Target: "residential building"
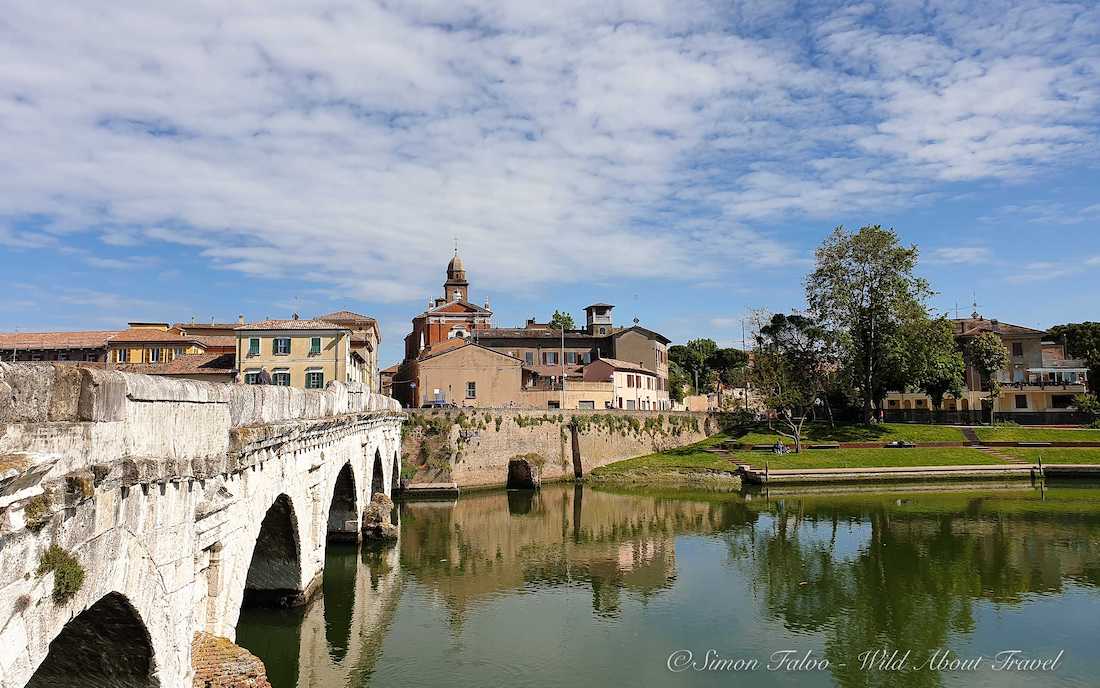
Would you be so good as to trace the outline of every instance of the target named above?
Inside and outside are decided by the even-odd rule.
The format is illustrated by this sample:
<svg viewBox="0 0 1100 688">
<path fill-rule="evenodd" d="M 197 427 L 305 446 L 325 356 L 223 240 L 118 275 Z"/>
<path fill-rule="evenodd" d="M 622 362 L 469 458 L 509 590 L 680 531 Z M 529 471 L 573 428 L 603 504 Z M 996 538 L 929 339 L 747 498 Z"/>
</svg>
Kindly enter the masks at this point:
<svg viewBox="0 0 1100 688">
<path fill-rule="evenodd" d="M 463 338 L 438 343 L 413 362 L 409 369 L 416 381 L 417 406 L 443 405 L 493 407 L 505 407 L 514 404 L 522 380 L 522 362 L 518 359 L 473 343 Z"/>
<path fill-rule="evenodd" d="M 268 320 L 236 327 L 236 358 L 238 362 L 238 381 L 250 384 L 261 382 L 265 370 L 272 384 L 309 389 L 322 389 L 331 381 L 350 382 L 363 382 L 366 361 L 352 348 L 352 330 L 334 323 L 321 320 L 299 319 L 296 313 L 294 318 L 287 320 Z"/>
<path fill-rule="evenodd" d="M 95 330 L 91 331 L 48 332 L 26 332 L 0 333 L 0 361 L 8 362 L 25 361 L 58 361 L 105 362 L 107 357 L 107 340 L 118 334 L 119 330 Z"/>
<path fill-rule="evenodd" d="M 971 317 L 953 320 L 956 339 L 965 356 L 967 341 L 982 333 L 991 332 L 1000 337 L 1009 355 L 1006 365 L 996 376 L 1002 387 L 994 409 L 999 413 L 1030 412 L 1054 412 L 1071 410 L 1075 396 L 1087 390 L 1088 369 L 1085 362 L 1067 358 L 1063 344 L 1051 340 L 1045 331 L 985 318 L 975 312 Z M 943 409 L 964 411 L 988 408 L 988 383 L 968 361 L 965 372 L 965 393 L 957 399 L 949 395 L 944 399 Z M 886 399 L 887 410 L 931 409 L 931 400 L 926 394 L 912 392 L 891 392 Z"/>
<path fill-rule="evenodd" d="M 347 329 L 352 332 L 351 343 L 352 352 L 358 355 L 363 361 L 362 382 L 368 385 L 371 392 L 378 392 L 380 388 L 378 361 L 378 353 L 382 338 L 377 322 L 374 318 L 346 310 L 342 310 L 315 317 L 315 319 L 336 324 Z"/>
<path fill-rule="evenodd" d="M 412 330 L 405 340 L 405 359 L 390 377 L 394 396 L 409 406 L 438 402 L 429 398 L 436 387 L 425 388 L 425 380 L 418 379 L 418 361 L 439 353 L 439 344 L 452 340 L 471 340 L 480 347 L 498 352 L 521 362 L 521 381 L 519 385 L 492 395 L 493 400 L 506 399 L 510 406 L 553 408 L 566 404 L 568 408 L 595 406 L 601 409 L 613 400 L 612 389 L 597 383 L 584 377 L 584 367 L 602 358 L 630 362 L 653 377 L 653 400 L 645 394 L 646 407 L 656 410 L 671 408 L 668 385 L 668 338 L 635 323 L 630 328 L 613 325 L 612 304 L 596 303 L 585 308 L 586 318 L 585 328 L 561 330 L 531 318 L 523 327 L 507 328 L 494 327 L 488 302 L 482 307 L 469 302 L 469 281 L 462 261 L 456 252 L 448 265 L 442 296 L 431 301 L 427 310 L 413 318 Z M 447 395 L 448 403 L 463 401 Z M 634 396 L 635 403 L 640 403 L 643 398 Z"/>
<path fill-rule="evenodd" d="M 636 363 L 608 358 L 601 358 L 584 367 L 583 378 L 586 382 L 612 382 L 613 407 L 621 409 L 632 410 L 662 410 L 669 408 L 663 404 L 667 401 L 667 390 L 663 398 L 658 387 L 658 377 L 654 372 Z"/>
<path fill-rule="evenodd" d="M 130 322 L 127 330 L 119 332 L 107 340 L 107 359 L 108 367 L 130 364 L 134 365 L 157 366 L 171 362 L 177 357 L 187 354 L 199 354 L 207 352 L 201 336 L 184 334 L 182 330 L 167 323 L 149 322 Z"/>
</svg>

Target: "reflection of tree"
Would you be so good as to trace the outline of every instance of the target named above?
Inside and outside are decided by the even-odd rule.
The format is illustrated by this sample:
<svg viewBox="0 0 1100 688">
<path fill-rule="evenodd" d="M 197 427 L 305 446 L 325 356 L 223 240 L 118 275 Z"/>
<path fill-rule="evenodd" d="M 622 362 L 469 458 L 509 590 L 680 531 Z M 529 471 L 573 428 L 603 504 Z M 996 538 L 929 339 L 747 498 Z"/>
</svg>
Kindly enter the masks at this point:
<svg viewBox="0 0 1100 688">
<path fill-rule="evenodd" d="M 594 614 L 613 616 L 618 614 L 624 589 L 643 601 L 671 586 L 675 579 L 675 536 L 685 533 L 714 533 L 755 516 L 733 495 L 724 495 L 720 501 L 693 500 L 587 490 L 580 486 L 547 486 L 537 493 L 520 493 L 531 502 L 519 505 L 512 493 L 495 492 L 464 496 L 455 503 L 408 503 L 403 506 L 401 558 L 403 568 L 421 582 L 436 589 L 451 608 L 453 623 L 460 623 L 466 606 L 474 600 L 537 582 L 552 585 L 588 584 L 592 589 Z"/>
<path fill-rule="evenodd" d="M 790 499 L 774 503 L 772 518 L 727 536 L 734 559 L 748 568 L 769 613 L 793 630 L 825 633 L 825 652 L 840 686 L 940 686 L 940 674 L 927 670 L 904 673 L 860 670 L 858 655 L 869 650 L 912 650 L 911 663 L 924 662 L 935 649 L 949 647 L 950 636 L 974 630 L 973 602 L 981 598 L 1009 604 L 1019 603 L 1027 593 L 1060 589 L 1063 578 L 1095 579 L 1100 550 L 1094 543 L 1100 528 L 1093 520 L 1079 525 L 1056 519 L 1042 521 L 993 513 L 979 504 L 954 512 L 913 513 L 900 503 L 817 505 Z M 866 543 L 853 555 L 840 555 L 836 548 L 838 526 L 860 523 L 870 531 Z"/>
</svg>

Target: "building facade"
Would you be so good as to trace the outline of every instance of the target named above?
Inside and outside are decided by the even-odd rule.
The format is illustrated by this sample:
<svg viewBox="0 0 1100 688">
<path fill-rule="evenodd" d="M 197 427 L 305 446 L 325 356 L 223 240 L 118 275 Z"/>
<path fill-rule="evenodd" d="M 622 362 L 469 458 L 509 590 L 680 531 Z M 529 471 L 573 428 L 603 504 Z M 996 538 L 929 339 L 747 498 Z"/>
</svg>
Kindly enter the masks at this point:
<svg viewBox="0 0 1100 688">
<path fill-rule="evenodd" d="M 442 297 L 431 301 L 427 310 L 413 318 L 411 332 L 405 339 L 405 360 L 389 375 L 393 396 L 407 406 L 435 405 L 442 403 L 433 392 L 438 389 L 446 404 L 543 408 L 604 408 L 615 406 L 614 375 L 592 381 L 584 376 L 585 367 L 605 358 L 636 366 L 639 370 L 630 374 L 645 378 L 645 395 L 623 395 L 624 409 L 628 398 L 650 410 L 670 409 L 668 381 L 668 338 L 635 324 L 627 328 L 613 325 L 613 305 L 599 302 L 586 307 L 585 327 L 563 330 L 530 318 L 523 327 L 507 328 L 493 327 L 490 305 L 478 306 L 469 301 L 469 283 L 463 262 L 456 252 L 447 267 Z M 454 384 L 461 382 L 456 376 L 448 381 L 452 393 L 448 394 L 432 380 L 422 379 L 420 362 L 438 357 L 454 340 L 474 342 L 478 347 L 494 351 L 520 363 L 520 383 L 498 381 L 505 387 L 468 403 L 466 396 L 454 394 Z M 464 352 L 463 357 L 475 355 L 471 352 Z"/>
<path fill-rule="evenodd" d="M 310 389 L 323 389 L 330 381 L 351 382 L 363 382 L 365 362 L 352 348 L 352 331 L 337 324 L 321 320 L 309 320 L 294 318 L 289 320 L 269 320 L 236 327 L 236 355 L 238 363 L 238 381 L 248 384 L 271 384 Z"/>
<path fill-rule="evenodd" d="M 47 332 L 26 332 L 0 333 L 0 361 L 9 362 L 34 361 L 83 362 L 105 362 L 107 358 L 107 342 L 121 331 L 117 330 L 95 331 Z"/>
<path fill-rule="evenodd" d="M 999 336 L 1008 354 L 1006 366 L 996 375 L 1002 387 L 994 408 L 997 413 L 1060 412 L 1072 410 L 1074 396 L 1087 392 L 1088 370 L 1086 362 L 1067 358 L 1063 344 L 1051 340 L 1045 331 L 985 318 L 974 312 L 971 317 L 953 320 L 956 340 L 965 357 L 967 341 L 983 333 L 991 332 Z M 989 410 L 988 381 L 967 361 L 964 378 L 966 390 L 958 399 L 949 394 L 944 400 L 943 409 L 951 411 Z M 890 392 L 885 401 L 887 410 L 929 410 L 932 405 L 930 397 L 920 392 Z"/>
<path fill-rule="evenodd" d="M 380 389 L 378 361 L 378 353 L 382 338 L 376 319 L 346 310 L 342 310 L 315 317 L 315 319 L 336 324 L 351 331 L 351 347 L 353 354 L 357 354 L 363 362 L 362 383 L 368 385 L 371 392 L 377 393 Z"/>
</svg>

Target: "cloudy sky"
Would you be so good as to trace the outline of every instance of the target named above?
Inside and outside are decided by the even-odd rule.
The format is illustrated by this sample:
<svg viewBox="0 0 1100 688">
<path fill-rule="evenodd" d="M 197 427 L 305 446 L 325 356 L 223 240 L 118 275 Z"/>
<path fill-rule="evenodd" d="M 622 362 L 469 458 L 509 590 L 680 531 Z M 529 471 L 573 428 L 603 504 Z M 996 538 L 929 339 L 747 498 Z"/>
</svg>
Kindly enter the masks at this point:
<svg viewBox="0 0 1100 688">
<path fill-rule="evenodd" d="M 1094 2 L 829 2 L 650 0 L 526 2 L 71 2 L 31 3 L 0 0 L 0 218 L 1 330 L 114 327 L 134 319 L 199 320 L 313 315 L 342 307 L 378 316 L 384 327 L 384 363 L 396 361 L 409 319 L 438 293 L 456 236 L 478 301 L 488 298 L 502 326 L 609 300 L 623 323 L 634 317 L 676 339 L 704 335 L 740 343 L 740 318 L 751 308 L 797 308 L 813 247 L 836 225 L 888 224 L 922 249 L 922 269 L 938 288 L 937 309 L 968 312 L 973 299 L 988 316 L 1031 325 L 1100 318 L 1100 7 Z"/>
</svg>

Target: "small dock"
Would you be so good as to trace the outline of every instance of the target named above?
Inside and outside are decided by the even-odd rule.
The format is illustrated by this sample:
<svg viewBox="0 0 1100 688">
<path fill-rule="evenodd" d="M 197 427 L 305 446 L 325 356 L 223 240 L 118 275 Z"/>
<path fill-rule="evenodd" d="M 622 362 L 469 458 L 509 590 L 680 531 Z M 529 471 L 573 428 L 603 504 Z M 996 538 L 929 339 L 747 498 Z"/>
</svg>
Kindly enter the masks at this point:
<svg viewBox="0 0 1100 688">
<path fill-rule="evenodd" d="M 453 498 L 458 496 L 460 492 L 459 486 L 454 482 L 448 482 L 446 483 L 412 483 L 404 484 L 399 493 L 399 498 L 404 500 L 417 499 L 440 499 Z"/>
<path fill-rule="evenodd" d="M 1003 465 L 960 465 L 938 466 L 778 469 L 777 470 L 741 465 L 738 472 L 746 483 L 760 485 L 789 485 L 823 483 L 846 483 L 907 481 L 916 482 L 970 480 L 1002 480 L 1009 479 L 1032 480 L 1039 478 L 1082 478 L 1100 480 L 1100 464 L 1007 464 Z"/>
</svg>

